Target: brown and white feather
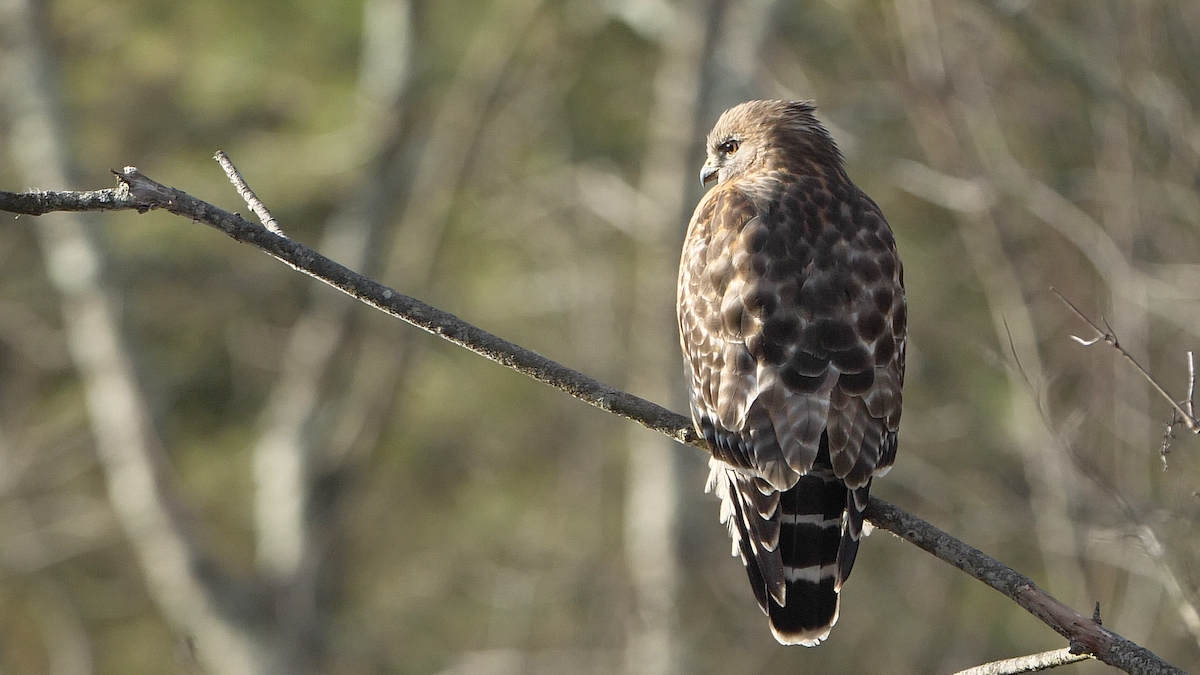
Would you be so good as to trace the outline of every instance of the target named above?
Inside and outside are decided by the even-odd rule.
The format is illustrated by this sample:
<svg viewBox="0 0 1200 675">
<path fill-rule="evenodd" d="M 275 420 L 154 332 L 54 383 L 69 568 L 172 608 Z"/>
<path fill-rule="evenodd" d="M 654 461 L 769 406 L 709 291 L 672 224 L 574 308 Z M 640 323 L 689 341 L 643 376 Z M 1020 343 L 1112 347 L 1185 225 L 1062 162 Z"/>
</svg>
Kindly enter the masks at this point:
<svg viewBox="0 0 1200 675">
<path fill-rule="evenodd" d="M 854 563 L 871 479 L 884 474 L 894 461 L 901 410 L 907 313 L 902 271 L 893 236 L 878 206 L 849 180 L 835 145 L 808 103 L 754 100 L 723 113 L 709 137 L 705 176 L 716 175 L 717 185 L 704 196 L 691 219 L 682 254 L 678 290 L 679 329 L 689 377 L 692 417 L 713 453 L 708 486 L 722 501 L 721 520 L 728 524 L 735 554 L 743 558 L 756 596 L 780 642 L 814 645 L 826 638 L 838 614 L 838 593 Z"/>
</svg>

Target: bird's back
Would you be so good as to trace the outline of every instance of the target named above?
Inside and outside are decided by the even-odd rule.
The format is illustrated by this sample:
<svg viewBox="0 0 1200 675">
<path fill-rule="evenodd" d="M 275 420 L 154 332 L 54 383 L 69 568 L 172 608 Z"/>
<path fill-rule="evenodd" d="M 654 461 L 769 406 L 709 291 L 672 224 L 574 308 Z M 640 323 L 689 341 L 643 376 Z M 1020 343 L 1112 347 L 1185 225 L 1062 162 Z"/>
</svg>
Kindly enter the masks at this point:
<svg viewBox="0 0 1200 675">
<path fill-rule="evenodd" d="M 813 645 L 824 639 L 838 616 L 838 592 L 854 564 L 871 477 L 884 473 L 894 459 L 900 411 L 906 316 L 901 270 L 892 235 L 878 207 L 849 181 L 839 163 L 826 168 L 806 154 L 789 166 L 786 153 L 768 147 L 784 160 L 724 181 L 705 196 L 692 219 L 681 262 L 678 303 L 681 340 L 690 377 L 692 418 L 714 454 L 708 487 L 722 499 L 722 521 L 728 523 L 736 554 L 744 560 L 754 592 L 780 642 Z M 836 149 L 818 159 L 837 158 Z"/>
</svg>

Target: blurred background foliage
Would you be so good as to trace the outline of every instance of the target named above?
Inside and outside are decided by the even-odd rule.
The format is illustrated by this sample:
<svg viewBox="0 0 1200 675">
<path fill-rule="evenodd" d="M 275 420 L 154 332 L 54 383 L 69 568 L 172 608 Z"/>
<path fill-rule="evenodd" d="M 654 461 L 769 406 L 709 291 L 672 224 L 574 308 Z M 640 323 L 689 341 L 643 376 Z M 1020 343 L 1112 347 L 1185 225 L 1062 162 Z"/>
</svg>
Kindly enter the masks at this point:
<svg viewBox="0 0 1200 675">
<path fill-rule="evenodd" d="M 475 324 L 605 381 L 685 411 L 673 323 L 673 276 L 686 219 L 697 198 L 702 137 L 721 110 L 747 97 L 814 98 L 846 155 L 851 176 L 884 207 L 906 262 L 912 332 L 899 463 L 874 491 L 1015 567 L 1085 614 L 1099 601 L 1106 625 L 1187 670 L 1200 667 L 1197 444 L 1186 432 L 1160 456 L 1168 408 L 1111 348 L 1079 346 L 1069 336 L 1094 337 L 1048 289 L 1107 319 L 1127 349 L 1178 397 L 1187 389 L 1186 353 L 1200 338 L 1200 5 L 1192 0 L 837 0 L 802 2 L 703 0 L 204 0 L 0 0 L 0 183 L 10 190 L 106 187 L 124 164 L 230 210 L 247 211 L 210 157 L 225 149 L 291 237 Z M 111 213 L 86 223 L 116 332 L 91 334 L 71 321 L 90 306 L 48 272 L 56 215 L 10 221 L 0 238 L 0 674 L 120 673 L 949 673 L 984 661 L 1064 646 L 1058 635 L 981 584 L 886 534 L 866 541 L 830 641 L 816 649 L 783 648 L 772 640 L 704 486 L 705 458 L 345 299 L 255 251 L 170 215 Z M 82 349 L 111 339 L 132 366 L 123 372 L 151 432 L 144 448 L 99 452 L 106 428 L 139 422 L 104 415 L 108 396 L 80 365 Z M 118 479 L 123 462 L 165 467 L 159 490 L 167 530 L 190 552 L 182 568 L 163 563 L 141 514 L 119 506 L 136 489 Z M 40 142 L 33 100 L 53 111 Z M 47 165 L 71 177 L 71 185 L 47 184 Z M 58 142 L 57 157 L 30 157 Z"/>
</svg>

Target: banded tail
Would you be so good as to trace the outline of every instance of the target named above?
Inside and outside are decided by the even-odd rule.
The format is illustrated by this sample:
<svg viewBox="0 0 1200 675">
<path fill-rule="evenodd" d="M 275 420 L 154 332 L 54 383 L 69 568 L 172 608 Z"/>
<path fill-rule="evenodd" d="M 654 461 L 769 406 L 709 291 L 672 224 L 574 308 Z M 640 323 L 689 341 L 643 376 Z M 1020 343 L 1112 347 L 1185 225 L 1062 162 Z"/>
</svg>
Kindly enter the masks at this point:
<svg viewBox="0 0 1200 675">
<path fill-rule="evenodd" d="M 721 520 L 729 526 L 734 554 L 742 559 L 759 606 L 768 616 L 773 634 L 780 643 L 815 646 L 827 638 L 839 615 L 839 591 L 851 572 L 859 544 L 870 483 L 852 490 L 833 474 L 826 451 L 819 454 L 812 470 L 787 491 L 777 493 L 766 481 L 750 476 L 717 459 L 710 461 L 709 487 L 722 501 Z"/>
</svg>

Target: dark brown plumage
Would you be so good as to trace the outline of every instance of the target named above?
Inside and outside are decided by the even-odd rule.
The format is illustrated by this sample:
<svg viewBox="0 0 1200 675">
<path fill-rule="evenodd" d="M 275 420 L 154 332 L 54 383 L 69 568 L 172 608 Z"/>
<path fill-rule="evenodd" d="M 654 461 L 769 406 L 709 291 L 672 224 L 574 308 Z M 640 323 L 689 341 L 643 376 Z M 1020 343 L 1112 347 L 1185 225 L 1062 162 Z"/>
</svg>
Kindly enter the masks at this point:
<svg viewBox="0 0 1200 675">
<path fill-rule="evenodd" d="M 683 248 L 678 287 L 678 320 L 688 373 L 693 421 L 713 452 L 708 488 L 721 498 L 721 520 L 729 525 L 735 555 L 742 556 L 756 597 L 780 643 L 813 646 L 825 639 L 838 617 L 839 591 L 851 570 L 858 547 L 871 480 L 886 473 L 895 458 L 904 368 L 906 313 L 902 268 L 890 229 L 877 205 L 849 180 L 837 148 L 807 102 L 752 101 L 725 111 L 709 135 L 703 182 L 717 181 L 696 207 Z"/>
</svg>

